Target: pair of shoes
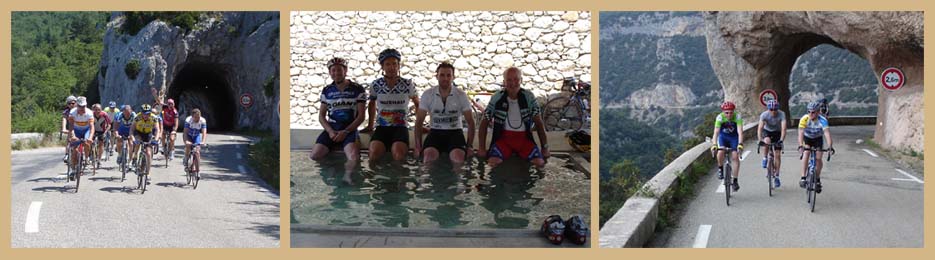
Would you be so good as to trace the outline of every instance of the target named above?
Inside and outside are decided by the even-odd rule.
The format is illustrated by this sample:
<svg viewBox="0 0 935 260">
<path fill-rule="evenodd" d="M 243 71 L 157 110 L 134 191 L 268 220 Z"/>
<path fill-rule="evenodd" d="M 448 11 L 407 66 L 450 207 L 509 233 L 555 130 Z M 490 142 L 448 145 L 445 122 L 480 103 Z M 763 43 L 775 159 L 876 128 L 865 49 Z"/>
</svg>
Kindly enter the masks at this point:
<svg viewBox="0 0 935 260">
<path fill-rule="evenodd" d="M 723 180 L 724 179 L 723 170 L 724 169 L 718 169 L 717 175 L 719 180 Z"/>
<path fill-rule="evenodd" d="M 733 192 L 737 192 L 740 189 L 738 180 L 736 179 L 738 178 L 734 178 L 731 187 L 733 191 Z"/>
<path fill-rule="evenodd" d="M 775 178 L 774 176 L 774 183 L 775 188 L 779 188 L 781 184 L 780 180 L 777 175 Z"/>
<path fill-rule="evenodd" d="M 805 188 L 806 177 L 805 179 L 805 177 L 801 177 L 800 181 L 799 179 L 799 184 L 800 188 Z"/>
<path fill-rule="evenodd" d="M 559 215 L 551 215 L 545 219 L 543 223 L 540 228 L 540 232 L 553 244 L 557 245 L 563 243 L 563 238 L 565 231 L 565 223 Z"/>
<path fill-rule="evenodd" d="M 764 169 L 767 167 L 767 158 L 764 157 L 762 160 L 762 164 L 761 164 Z"/>
</svg>

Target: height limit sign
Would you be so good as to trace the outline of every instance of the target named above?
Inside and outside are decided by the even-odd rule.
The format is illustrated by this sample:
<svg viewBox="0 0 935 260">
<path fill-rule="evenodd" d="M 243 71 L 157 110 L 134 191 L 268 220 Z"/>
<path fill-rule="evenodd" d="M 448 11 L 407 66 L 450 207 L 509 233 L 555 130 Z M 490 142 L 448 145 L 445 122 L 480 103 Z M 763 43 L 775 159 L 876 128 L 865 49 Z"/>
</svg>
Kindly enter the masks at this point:
<svg viewBox="0 0 935 260">
<path fill-rule="evenodd" d="M 906 80 L 905 76 L 902 71 L 895 67 L 891 67 L 886 69 L 881 73 L 880 77 L 880 81 L 882 85 L 885 89 L 890 91 L 894 91 L 900 88 L 904 85 Z"/>
</svg>

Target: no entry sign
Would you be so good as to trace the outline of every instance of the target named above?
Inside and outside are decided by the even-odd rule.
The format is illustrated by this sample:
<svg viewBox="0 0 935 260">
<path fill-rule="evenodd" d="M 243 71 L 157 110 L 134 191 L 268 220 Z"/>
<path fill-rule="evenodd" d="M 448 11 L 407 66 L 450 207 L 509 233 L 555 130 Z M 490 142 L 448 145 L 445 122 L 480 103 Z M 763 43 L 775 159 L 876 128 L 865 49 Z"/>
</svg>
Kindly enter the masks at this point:
<svg viewBox="0 0 935 260">
<path fill-rule="evenodd" d="M 244 93 L 240 98 L 240 104 L 245 108 L 250 107 L 253 103 L 253 98 L 251 94 L 248 93 Z"/>
<path fill-rule="evenodd" d="M 766 106 L 766 102 L 769 100 L 777 100 L 778 102 L 778 95 L 775 90 L 771 89 L 764 89 L 759 95 L 759 99 L 761 103 L 761 105 Z"/>
<path fill-rule="evenodd" d="M 905 83 L 905 77 L 902 71 L 895 67 L 891 67 L 886 69 L 882 72 L 880 77 L 880 81 L 883 87 L 887 90 L 894 91 L 902 87 Z"/>
</svg>

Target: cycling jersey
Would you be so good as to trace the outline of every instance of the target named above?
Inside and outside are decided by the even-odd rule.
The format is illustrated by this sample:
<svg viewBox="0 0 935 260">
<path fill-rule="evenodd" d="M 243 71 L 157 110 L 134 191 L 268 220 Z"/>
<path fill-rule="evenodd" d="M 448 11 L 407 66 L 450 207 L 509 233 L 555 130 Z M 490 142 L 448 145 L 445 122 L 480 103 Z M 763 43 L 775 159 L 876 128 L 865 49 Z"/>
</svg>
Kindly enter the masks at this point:
<svg viewBox="0 0 935 260">
<path fill-rule="evenodd" d="M 717 115 L 715 122 L 715 128 L 720 128 L 720 134 L 722 135 L 739 136 L 739 128 L 743 126 L 743 119 L 736 114 L 732 114 L 732 118 L 728 118 L 723 112 Z"/>
<path fill-rule="evenodd" d="M 105 125 L 108 126 L 112 123 L 108 114 L 102 111 L 98 113 L 97 112 L 95 116 L 94 114 L 95 122 L 95 132 L 104 132 L 105 128 Z"/>
<path fill-rule="evenodd" d="M 444 103 L 440 94 L 440 90 L 438 86 L 434 86 L 423 93 L 420 99 L 419 109 L 428 112 L 431 120 L 430 129 L 450 130 L 463 129 L 462 118 L 463 112 L 471 111 L 471 104 L 468 99 L 466 93 L 453 86 Z"/>
<path fill-rule="evenodd" d="M 73 119 L 73 129 L 78 130 L 85 131 L 89 129 L 93 123 L 94 125 L 94 119 L 92 115 L 92 111 L 86 109 L 84 114 L 79 114 L 77 111 L 77 107 L 71 110 L 69 117 Z"/>
<path fill-rule="evenodd" d="M 320 98 L 321 102 L 327 106 L 328 122 L 347 125 L 353 122 L 357 114 L 357 110 L 358 104 L 363 103 L 367 100 L 366 92 L 362 86 L 351 81 L 342 91 L 338 88 L 336 83 L 333 82 L 324 88 L 321 93 Z"/>
<path fill-rule="evenodd" d="M 130 130 L 132 127 L 136 119 L 136 114 L 134 113 L 125 114 L 122 111 L 117 113 L 115 120 L 118 125 L 117 130 L 118 134 L 125 137 L 129 135 Z"/>
<path fill-rule="evenodd" d="M 122 112 L 119 110 L 121 109 L 108 107 L 103 109 L 103 112 L 107 113 L 110 118 L 112 119 L 116 118 L 116 115 L 120 112 Z"/>
<path fill-rule="evenodd" d="M 800 120 L 798 126 L 799 129 L 804 129 L 804 136 L 810 138 L 819 138 L 823 136 L 823 131 L 829 127 L 828 121 L 825 117 L 820 115 L 814 120 L 810 120 L 809 114 L 805 114 Z"/>
<path fill-rule="evenodd" d="M 185 119 L 184 125 L 186 134 L 190 136 L 200 135 L 202 133 L 202 129 L 207 129 L 207 122 L 204 117 L 200 117 L 199 121 L 193 121 L 192 117 L 190 116 Z"/>
<path fill-rule="evenodd" d="M 782 130 L 782 126 L 785 122 L 785 115 L 783 111 L 778 111 L 774 117 L 769 111 L 765 111 L 759 117 L 760 121 L 765 121 L 763 128 L 764 130 L 773 132 Z"/>
<path fill-rule="evenodd" d="M 148 120 L 143 118 L 142 116 L 139 117 L 137 117 L 135 124 L 135 128 L 136 132 L 141 132 L 139 133 L 147 134 L 152 133 L 154 128 L 158 125 L 158 121 L 155 117 L 151 116 L 150 116 Z"/>
<path fill-rule="evenodd" d="M 378 126 L 407 126 L 406 117 L 408 110 L 410 99 L 417 97 L 416 90 L 412 80 L 403 78 L 398 79 L 395 87 L 388 86 L 385 79 L 382 77 L 373 81 L 371 88 L 369 99 L 376 101 L 377 115 L 377 122 Z"/>
<path fill-rule="evenodd" d="M 175 121 L 178 115 L 177 109 L 173 108 L 167 108 L 162 110 L 163 125 L 165 126 L 172 127 L 175 125 Z"/>
</svg>

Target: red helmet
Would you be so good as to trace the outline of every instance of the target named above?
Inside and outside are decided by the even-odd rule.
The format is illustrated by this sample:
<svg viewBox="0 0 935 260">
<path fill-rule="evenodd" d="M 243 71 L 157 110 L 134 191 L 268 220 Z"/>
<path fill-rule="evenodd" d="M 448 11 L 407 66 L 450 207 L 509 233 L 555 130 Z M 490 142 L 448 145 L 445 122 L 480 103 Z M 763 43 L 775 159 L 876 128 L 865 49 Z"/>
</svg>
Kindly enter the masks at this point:
<svg viewBox="0 0 935 260">
<path fill-rule="evenodd" d="M 728 111 L 732 111 L 735 109 L 735 105 L 734 103 L 729 101 L 726 101 L 721 104 L 721 110 Z"/>
</svg>

